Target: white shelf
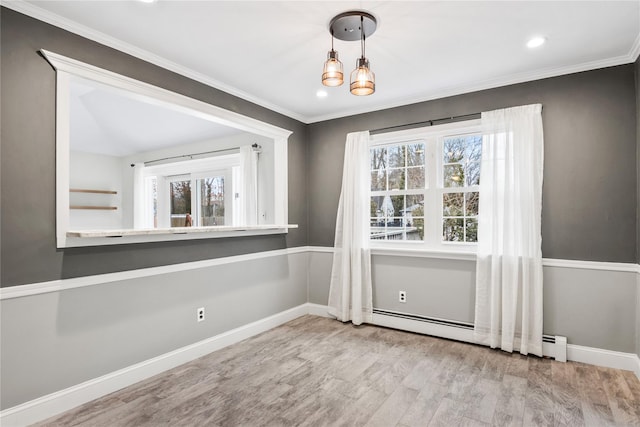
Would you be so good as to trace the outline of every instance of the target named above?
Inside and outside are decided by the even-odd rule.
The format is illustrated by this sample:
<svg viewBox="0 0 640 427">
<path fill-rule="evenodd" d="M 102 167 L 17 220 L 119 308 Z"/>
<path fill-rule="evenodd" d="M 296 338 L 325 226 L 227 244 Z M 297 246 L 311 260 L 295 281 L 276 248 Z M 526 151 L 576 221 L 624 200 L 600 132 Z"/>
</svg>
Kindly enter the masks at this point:
<svg viewBox="0 0 640 427">
<path fill-rule="evenodd" d="M 271 224 L 269 225 L 235 226 L 190 227 L 159 228 L 149 229 L 112 229 L 90 230 L 73 230 L 67 231 L 66 236 L 70 238 L 108 238 L 138 236 L 161 236 L 178 235 L 201 234 L 210 234 L 212 238 L 217 234 L 229 234 L 241 232 L 247 232 L 274 231 L 281 230 L 285 232 L 289 229 L 299 228 L 297 224 Z"/>
</svg>

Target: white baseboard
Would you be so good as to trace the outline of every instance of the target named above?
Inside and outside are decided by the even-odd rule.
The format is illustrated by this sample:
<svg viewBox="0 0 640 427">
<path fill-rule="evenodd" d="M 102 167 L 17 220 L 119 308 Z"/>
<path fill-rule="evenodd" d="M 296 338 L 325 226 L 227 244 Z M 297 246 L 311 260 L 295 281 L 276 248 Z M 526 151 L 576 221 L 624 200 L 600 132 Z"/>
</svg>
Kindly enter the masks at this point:
<svg viewBox="0 0 640 427">
<path fill-rule="evenodd" d="M 301 316 L 319 311 L 315 304 L 305 304 L 301 305 L 190 345 L 88 381 L 33 400 L 5 410 L 0 413 L 0 425 L 4 427 L 26 426 L 53 416 L 105 395 L 141 381 L 180 365 L 278 326 Z"/>
<path fill-rule="evenodd" d="M 402 330 L 469 343 L 476 343 L 471 329 L 433 323 L 374 313 L 373 315 L 372 324 Z M 566 362 L 566 338 L 557 336 L 555 344 L 543 342 L 543 356 L 552 357 L 557 361 Z"/>
<path fill-rule="evenodd" d="M 311 303 L 307 303 L 307 305 L 309 309 L 308 314 L 324 317 L 331 318 L 334 316 L 329 315 L 328 310 L 328 306 L 324 305 L 317 304 Z"/>
<path fill-rule="evenodd" d="M 552 357 L 559 361 L 573 361 L 631 371 L 640 379 L 640 359 L 637 354 L 620 352 L 568 344 L 565 337 L 557 336 L 555 345 L 550 343 L 543 343 L 543 355 Z M 435 324 L 414 320 L 378 314 L 374 313 L 372 323 L 376 325 L 430 335 L 474 344 L 473 331 L 467 329 L 444 325 Z"/>
<path fill-rule="evenodd" d="M 437 324 L 391 316 L 373 313 L 372 324 L 380 326 L 434 336 L 463 342 L 474 343 L 473 334 L 473 330 Z"/>
<path fill-rule="evenodd" d="M 567 347 L 567 358 L 570 360 L 600 366 L 632 371 L 640 380 L 640 357 L 633 353 L 627 353 L 569 344 Z"/>
</svg>

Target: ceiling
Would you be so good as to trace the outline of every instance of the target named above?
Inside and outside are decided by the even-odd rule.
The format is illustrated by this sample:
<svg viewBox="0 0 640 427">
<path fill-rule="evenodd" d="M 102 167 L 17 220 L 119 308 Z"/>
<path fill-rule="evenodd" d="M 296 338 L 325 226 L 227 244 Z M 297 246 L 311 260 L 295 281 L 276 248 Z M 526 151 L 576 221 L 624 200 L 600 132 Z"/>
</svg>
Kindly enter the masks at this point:
<svg viewBox="0 0 640 427">
<path fill-rule="evenodd" d="M 307 123 L 551 76 L 634 62 L 640 51 L 640 1 L 285 1 L 178 1 L 158 0 L 150 4 L 139 1 L 5 1 L 4 5 L 144 59 Z M 344 65 L 347 82 L 338 88 L 324 88 L 320 81 L 322 66 L 331 42 L 328 27 L 331 17 L 350 8 L 370 11 L 378 20 L 378 30 L 367 40 L 366 54 L 376 75 L 376 93 L 365 97 L 352 96 L 348 90 L 348 74 L 354 67 L 360 48 L 359 43 L 336 40 L 335 46 Z M 533 49 L 524 46 L 528 39 L 536 34 L 548 40 L 543 46 Z M 318 89 L 325 89 L 328 95 L 324 99 L 316 96 Z"/>
<path fill-rule="evenodd" d="M 110 88 L 82 78 L 73 77 L 70 82 L 70 142 L 72 151 L 76 151 L 121 157 L 168 148 L 191 143 L 215 140 L 220 138 L 238 135 L 245 132 L 177 110 L 145 97 L 132 95 L 123 90 Z"/>
</svg>

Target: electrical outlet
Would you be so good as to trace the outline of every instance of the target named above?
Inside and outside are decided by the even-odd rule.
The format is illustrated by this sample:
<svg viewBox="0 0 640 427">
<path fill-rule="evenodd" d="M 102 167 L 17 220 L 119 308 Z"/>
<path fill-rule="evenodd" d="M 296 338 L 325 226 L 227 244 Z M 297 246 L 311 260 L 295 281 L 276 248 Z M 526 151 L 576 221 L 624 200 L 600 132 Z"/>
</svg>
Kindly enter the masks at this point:
<svg viewBox="0 0 640 427">
<path fill-rule="evenodd" d="M 205 320 L 205 308 L 203 307 L 197 309 L 197 321 L 200 322 Z"/>
<path fill-rule="evenodd" d="M 406 291 L 399 291 L 399 302 L 404 303 L 408 302 L 407 301 L 407 298 Z"/>
</svg>

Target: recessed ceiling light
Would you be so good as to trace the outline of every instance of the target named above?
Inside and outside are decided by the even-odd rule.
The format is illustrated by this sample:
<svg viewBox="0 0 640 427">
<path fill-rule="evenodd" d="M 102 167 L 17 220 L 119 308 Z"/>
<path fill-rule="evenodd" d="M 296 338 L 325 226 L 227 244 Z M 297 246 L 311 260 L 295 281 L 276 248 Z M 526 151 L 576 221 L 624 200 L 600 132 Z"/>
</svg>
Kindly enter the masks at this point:
<svg viewBox="0 0 640 427">
<path fill-rule="evenodd" d="M 316 92 L 316 96 L 319 98 L 324 98 L 328 96 L 328 93 L 324 90 L 320 89 Z"/>
<path fill-rule="evenodd" d="M 535 48 L 540 46 L 544 44 L 547 38 L 538 36 L 530 39 L 529 40 L 526 44 L 528 48 Z"/>
<path fill-rule="evenodd" d="M 158 0 L 138 0 L 144 3 L 153 3 L 157 1 Z"/>
</svg>

